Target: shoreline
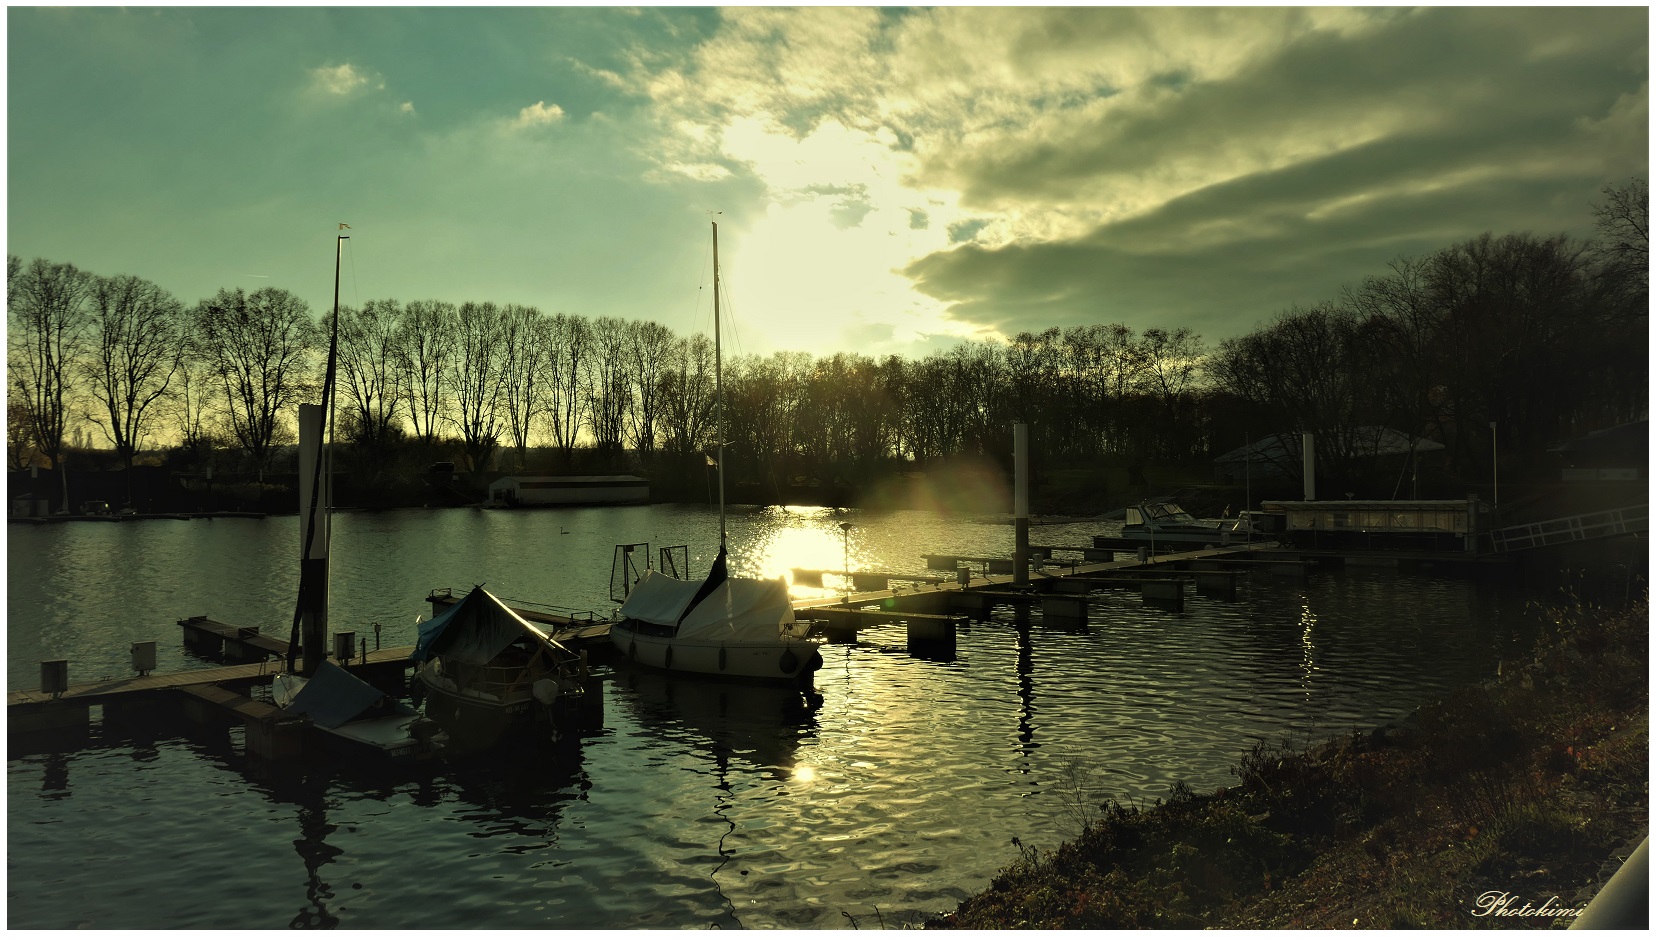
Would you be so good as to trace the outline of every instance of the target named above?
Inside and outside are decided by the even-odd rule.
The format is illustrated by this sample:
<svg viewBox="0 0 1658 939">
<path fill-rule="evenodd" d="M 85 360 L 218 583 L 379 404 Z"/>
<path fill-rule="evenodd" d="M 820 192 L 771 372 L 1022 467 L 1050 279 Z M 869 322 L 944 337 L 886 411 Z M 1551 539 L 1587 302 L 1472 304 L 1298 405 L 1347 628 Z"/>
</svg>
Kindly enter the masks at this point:
<svg viewBox="0 0 1658 939">
<path fill-rule="evenodd" d="M 925 924 L 929 928 L 1424 928 L 1565 925 L 1590 901 L 1649 830 L 1648 755 L 1647 603 L 1644 598 L 1628 612 L 1563 609 L 1528 663 L 1429 703 L 1404 721 L 1300 750 L 1256 744 L 1233 768 L 1238 784 L 1200 795 L 1177 783 L 1168 798 L 1141 809 L 1105 801 L 1079 837 L 1047 853 L 1013 843 L 1019 856 L 980 893 Z"/>
</svg>

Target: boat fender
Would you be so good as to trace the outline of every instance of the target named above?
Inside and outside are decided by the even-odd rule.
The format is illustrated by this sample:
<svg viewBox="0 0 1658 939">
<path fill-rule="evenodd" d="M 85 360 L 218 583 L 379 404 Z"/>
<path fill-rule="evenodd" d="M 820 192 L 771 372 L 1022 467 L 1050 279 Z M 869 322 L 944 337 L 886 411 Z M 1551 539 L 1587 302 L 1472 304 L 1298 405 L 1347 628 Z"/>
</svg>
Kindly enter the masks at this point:
<svg viewBox="0 0 1658 939">
<path fill-rule="evenodd" d="M 820 653 L 816 650 L 814 650 L 810 661 L 806 669 L 809 672 L 813 672 L 823 667 L 824 662 Z"/>
<path fill-rule="evenodd" d="M 722 646 L 719 651 L 718 664 L 721 671 L 727 670 L 727 652 L 726 648 Z"/>
<path fill-rule="evenodd" d="M 784 652 L 780 660 L 780 670 L 785 674 L 792 674 L 799 664 L 799 660 L 792 649 Z"/>
<path fill-rule="evenodd" d="M 532 694 L 537 701 L 544 705 L 550 706 L 559 698 L 561 690 L 557 682 L 551 679 L 543 678 L 535 682 L 532 686 Z"/>
<path fill-rule="evenodd" d="M 673 649 L 671 646 L 666 649 L 664 657 L 664 663 L 663 667 L 666 669 L 671 669 L 673 660 Z"/>
</svg>

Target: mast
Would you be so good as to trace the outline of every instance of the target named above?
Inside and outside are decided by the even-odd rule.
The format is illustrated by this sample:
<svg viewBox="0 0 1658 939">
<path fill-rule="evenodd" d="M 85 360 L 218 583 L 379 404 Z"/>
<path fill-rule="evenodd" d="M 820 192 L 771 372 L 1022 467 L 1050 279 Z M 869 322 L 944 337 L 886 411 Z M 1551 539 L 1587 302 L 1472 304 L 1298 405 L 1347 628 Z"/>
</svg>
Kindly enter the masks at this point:
<svg viewBox="0 0 1658 939">
<path fill-rule="evenodd" d="M 723 446 L 725 433 L 724 424 L 724 404 L 721 365 L 721 340 L 719 300 L 720 295 L 719 282 L 718 239 L 717 222 L 711 222 L 713 245 L 714 309 L 716 359 L 716 423 L 717 445 L 717 471 L 719 487 L 720 547 L 722 554 L 726 546 L 727 532 L 725 503 Z"/>
<path fill-rule="evenodd" d="M 303 661 L 298 673 L 311 676 L 326 657 L 332 472 L 333 407 L 336 375 L 340 269 L 344 242 L 349 236 L 337 235 L 334 303 L 321 404 L 299 405 L 301 537 L 299 594 L 290 638 L 287 666 L 290 672 L 294 671 L 296 651 L 303 651 Z"/>
</svg>

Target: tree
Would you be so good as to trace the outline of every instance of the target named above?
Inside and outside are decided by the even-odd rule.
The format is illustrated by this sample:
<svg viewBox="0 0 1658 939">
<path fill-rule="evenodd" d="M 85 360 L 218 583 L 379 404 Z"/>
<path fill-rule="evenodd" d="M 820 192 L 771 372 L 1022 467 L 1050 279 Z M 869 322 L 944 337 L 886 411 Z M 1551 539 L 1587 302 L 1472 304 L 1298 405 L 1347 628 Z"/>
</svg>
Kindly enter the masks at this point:
<svg viewBox="0 0 1658 939">
<path fill-rule="evenodd" d="M 1160 413 L 1152 437 L 1166 457 L 1191 457 L 1200 439 L 1195 402 L 1197 384 L 1205 354 L 1201 336 L 1184 326 L 1171 331 L 1155 327 L 1146 329 L 1142 335 L 1145 352 L 1145 384 Z"/>
<path fill-rule="evenodd" d="M 436 441 L 439 421 L 446 419 L 451 391 L 447 383 L 456 346 L 458 315 L 454 304 L 428 300 L 410 302 L 405 306 L 396 338 L 398 366 L 401 372 L 401 384 L 407 404 L 414 434 L 429 447 Z"/>
<path fill-rule="evenodd" d="M 1611 270 L 1619 275 L 1639 280 L 1643 287 L 1647 282 L 1649 267 L 1648 233 L 1649 221 L 1648 183 L 1645 179 L 1635 178 L 1623 187 L 1606 186 L 1603 190 L 1605 201 L 1594 208 L 1595 224 L 1600 236 L 1599 252 Z"/>
<path fill-rule="evenodd" d="M 637 452 L 647 455 L 655 450 L 666 390 L 666 375 L 675 341 L 674 333 L 658 323 L 647 321 L 629 321 L 625 336 L 627 367 L 632 377 L 634 407 L 630 413 L 627 427 L 629 439 Z"/>
<path fill-rule="evenodd" d="M 589 408 L 584 383 L 592 337 L 591 327 L 584 318 L 560 313 L 554 316 L 551 322 L 549 342 L 551 346 L 551 353 L 545 363 L 547 378 L 544 384 L 549 393 L 547 416 L 554 444 L 560 450 L 564 463 L 568 465 Z"/>
<path fill-rule="evenodd" d="M 469 468 L 475 473 L 484 471 L 498 448 L 501 429 L 501 403 L 505 386 L 503 362 L 496 354 L 503 340 L 503 322 L 499 309 L 492 303 L 467 302 L 460 306 L 457 317 L 457 347 L 448 374 L 456 405 L 453 422 L 460 432 Z"/>
<path fill-rule="evenodd" d="M 91 353 L 83 362 L 96 410 L 86 416 L 101 429 L 114 446 L 125 467 L 131 469 L 136 454 L 149 435 L 151 425 L 178 372 L 185 346 L 185 308 L 171 294 L 150 282 L 128 275 L 94 278 L 91 291 Z"/>
<path fill-rule="evenodd" d="M 701 333 L 674 342 L 663 375 L 662 399 L 666 448 L 678 455 L 689 455 L 706 446 L 713 411 L 714 357 L 713 343 Z"/>
<path fill-rule="evenodd" d="M 634 407 L 633 390 L 627 355 L 627 322 L 618 318 L 604 317 L 593 322 L 591 331 L 593 348 L 586 360 L 584 385 L 590 402 L 591 427 L 595 442 L 595 448 L 602 456 L 613 459 L 622 454 L 626 427 Z"/>
<path fill-rule="evenodd" d="M 25 406 L 20 415 L 28 420 L 33 445 L 53 469 L 62 470 L 69 401 L 73 395 L 69 382 L 74 378 L 85 347 L 91 277 L 70 264 L 36 259 L 25 267 L 8 256 L 8 294 L 11 317 L 8 356 L 8 383 L 11 391 Z M 68 502 L 66 473 L 62 475 L 64 509 Z"/>
<path fill-rule="evenodd" d="M 195 329 L 207 369 L 219 392 L 223 412 L 239 445 L 252 459 L 261 481 L 277 436 L 287 429 L 282 418 L 308 388 L 312 358 L 322 344 L 322 329 L 311 319 L 306 303 L 293 294 L 280 288 L 263 288 L 248 295 L 239 289 L 221 291 L 198 304 L 194 311 Z"/>
<path fill-rule="evenodd" d="M 353 445 L 349 452 L 355 468 L 369 483 L 377 485 L 386 468 L 394 443 L 403 437 L 401 416 L 405 394 L 401 351 L 402 330 L 400 305 L 394 300 L 371 300 L 360 309 L 341 307 L 338 338 L 337 382 L 344 390 L 340 428 Z"/>
<path fill-rule="evenodd" d="M 527 445 L 533 422 L 546 405 L 546 397 L 541 382 L 551 350 L 548 340 L 548 323 L 536 307 L 509 305 L 502 310 L 502 330 L 503 378 L 505 385 L 504 401 L 510 433 L 517 456 L 519 470 L 525 469 Z"/>
</svg>

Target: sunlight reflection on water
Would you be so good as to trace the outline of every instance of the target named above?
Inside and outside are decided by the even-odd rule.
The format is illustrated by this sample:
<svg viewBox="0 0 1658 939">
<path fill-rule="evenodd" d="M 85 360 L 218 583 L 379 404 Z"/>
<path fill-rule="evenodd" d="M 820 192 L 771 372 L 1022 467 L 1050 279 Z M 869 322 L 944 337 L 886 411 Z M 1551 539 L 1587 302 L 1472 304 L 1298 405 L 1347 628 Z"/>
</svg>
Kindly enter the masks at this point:
<svg viewBox="0 0 1658 939">
<path fill-rule="evenodd" d="M 1192 596 L 1181 615 L 1147 608 L 1132 591 L 1094 592 L 1087 625 L 1061 628 L 1005 607 L 961 632 L 954 662 L 910 658 L 900 625 L 865 629 L 855 644 L 826 646 L 813 698 L 775 689 L 720 685 L 618 669 L 605 681 L 605 730 L 571 748 L 447 766 L 425 781 L 323 771 L 293 786 L 246 777 L 238 738 L 124 737 L 102 728 L 99 746 L 71 754 L 12 755 L 7 762 L 10 927 L 286 927 L 302 909 L 348 928 L 808 926 L 901 925 L 953 906 L 1017 856 L 1009 840 L 1052 847 L 1072 826 L 1080 765 L 1089 798 L 1155 799 L 1179 779 L 1202 791 L 1232 782 L 1228 768 L 1253 739 L 1302 741 L 1398 718 L 1438 691 L 1488 673 L 1526 632 L 1513 591 L 1427 576 L 1355 572 L 1315 575 L 1304 583 L 1254 576 L 1231 602 Z M 125 673 L 129 641 L 160 639 L 165 669 L 198 664 L 181 649 L 174 620 L 196 614 L 284 631 L 292 610 L 294 519 L 9 528 L 8 675 L 12 687 L 32 687 L 39 658 L 69 656 L 74 680 Z M 381 620 L 387 645 L 407 644 L 429 588 L 487 583 L 503 595 L 606 610 L 611 543 L 685 544 L 700 576 L 717 548 L 717 523 L 707 507 L 648 506 L 551 512 L 420 511 L 341 515 L 336 519 L 334 619 L 355 628 Z M 1013 539 L 1007 520 L 898 512 L 739 508 L 731 516 L 732 569 L 783 577 L 793 568 L 838 570 L 849 547 L 854 569 L 922 572 L 922 553 L 1007 555 Z M 1101 524 L 1041 528 L 1043 543 L 1085 544 Z"/>
</svg>

